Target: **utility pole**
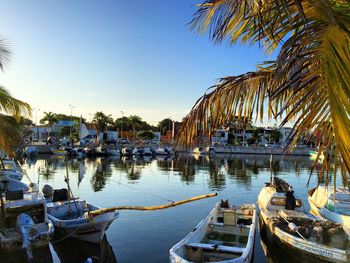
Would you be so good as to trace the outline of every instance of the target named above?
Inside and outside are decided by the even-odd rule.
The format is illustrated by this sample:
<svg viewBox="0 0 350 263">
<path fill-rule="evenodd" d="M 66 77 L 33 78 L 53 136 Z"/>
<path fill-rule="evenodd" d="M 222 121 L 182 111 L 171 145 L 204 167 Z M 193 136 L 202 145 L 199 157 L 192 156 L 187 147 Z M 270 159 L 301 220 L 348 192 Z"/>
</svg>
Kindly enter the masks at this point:
<svg viewBox="0 0 350 263">
<path fill-rule="evenodd" d="M 72 122 L 72 112 L 75 107 L 76 106 L 74 106 L 70 104 L 69 105 L 71 111 L 70 116 L 71 122 L 69 126 L 70 128 L 70 133 L 69 136 L 71 140 L 71 136 L 72 124 L 73 120 Z"/>
<path fill-rule="evenodd" d="M 37 133 L 37 139 L 39 142 L 39 130 L 37 122 L 37 112 L 41 110 L 37 108 L 33 108 L 33 111 L 34 109 L 36 113 L 35 118 L 35 122 Z"/>
</svg>

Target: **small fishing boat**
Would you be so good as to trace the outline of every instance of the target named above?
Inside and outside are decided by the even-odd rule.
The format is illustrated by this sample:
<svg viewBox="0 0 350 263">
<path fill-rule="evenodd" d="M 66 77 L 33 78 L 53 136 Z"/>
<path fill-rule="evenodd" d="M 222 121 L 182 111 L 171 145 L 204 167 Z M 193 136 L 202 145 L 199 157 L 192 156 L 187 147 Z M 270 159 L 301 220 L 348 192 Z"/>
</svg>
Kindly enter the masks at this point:
<svg viewBox="0 0 350 263">
<path fill-rule="evenodd" d="M 209 215 L 196 226 L 194 230 L 190 233 L 182 240 L 170 249 L 170 262 L 175 263 L 204 262 L 224 262 L 228 263 L 243 262 L 250 262 L 253 254 L 256 223 L 256 210 L 254 204 L 244 204 L 238 207 L 232 206 L 226 201 L 222 201 L 217 203 Z"/>
<path fill-rule="evenodd" d="M 48 216 L 54 225 L 58 233 L 63 236 L 70 237 L 94 243 L 100 242 L 111 223 L 119 216 L 119 212 L 115 211 L 94 216 L 89 213 L 100 209 L 102 208 L 93 205 L 80 198 L 72 199 L 68 198 L 68 193 L 67 189 L 63 189 L 51 191 L 49 186 L 44 186 L 43 192 L 45 196 L 49 201 L 47 205 L 47 210 Z"/>
<path fill-rule="evenodd" d="M 58 155 L 65 155 L 74 156 L 76 154 L 73 148 L 71 147 L 66 146 L 62 146 L 57 149 L 53 148 L 51 150 L 52 153 Z"/>
<path fill-rule="evenodd" d="M 16 163 L 15 161 L 11 160 L 3 160 L 0 162 L 1 164 L 0 175 L 1 175 L 17 180 L 22 180 L 23 176 L 23 172 L 20 168 Z"/>
<path fill-rule="evenodd" d="M 32 145 L 28 145 L 30 146 L 27 146 L 24 150 L 25 155 L 28 157 L 34 156 L 38 154 L 38 150 L 36 146 Z"/>
<path fill-rule="evenodd" d="M 336 190 L 322 186 L 317 186 L 319 187 L 309 190 L 308 195 L 309 193 L 308 199 L 310 206 L 311 210 L 314 214 L 319 215 L 333 222 L 341 224 L 346 232 L 350 235 L 350 191 L 346 190 L 336 189 Z"/>
<path fill-rule="evenodd" d="M 27 193 L 22 190 L 11 191 L 7 190 L 11 187 L 6 187 L 7 189 L 1 196 L 3 207 L 1 205 L 1 216 L 3 224 L 0 234 L 0 245 L 2 250 L 7 251 L 13 251 L 25 249 L 29 258 L 32 258 L 32 249 L 47 246 L 53 235 L 54 231 L 54 227 L 48 217 L 46 208 L 47 202 L 38 193 L 34 191 L 35 187 L 31 188 L 27 187 Z"/>
<path fill-rule="evenodd" d="M 295 209 L 288 207 L 291 199 L 291 187 L 284 181 L 275 177 L 271 182 L 266 184 L 258 195 L 258 203 L 260 211 L 260 216 L 263 227 L 268 233 L 268 237 L 272 240 L 277 241 L 284 247 L 295 250 L 314 259 L 332 262 L 350 262 L 349 252 L 349 241 L 346 233 L 340 224 L 336 224 L 317 216 L 307 213 L 303 204 L 299 198 L 295 197 Z"/>
</svg>

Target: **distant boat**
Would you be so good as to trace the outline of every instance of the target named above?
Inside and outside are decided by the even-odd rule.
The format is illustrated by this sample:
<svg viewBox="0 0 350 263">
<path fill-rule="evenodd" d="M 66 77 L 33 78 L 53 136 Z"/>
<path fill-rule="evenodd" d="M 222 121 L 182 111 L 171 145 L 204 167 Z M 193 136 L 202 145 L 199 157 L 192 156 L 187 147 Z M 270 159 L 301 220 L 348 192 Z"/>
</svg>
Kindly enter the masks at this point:
<svg viewBox="0 0 350 263">
<path fill-rule="evenodd" d="M 155 152 L 156 155 L 165 155 L 167 156 L 172 154 L 173 152 L 171 147 L 160 147 L 156 149 Z"/>
<path fill-rule="evenodd" d="M 338 189 L 335 191 L 331 188 L 327 188 L 323 186 L 317 186 L 319 187 L 310 190 L 308 198 L 312 212 L 325 218 L 333 222 L 341 224 L 344 228 L 350 237 L 350 194 L 349 190 L 342 190 Z"/>
<path fill-rule="evenodd" d="M 28 146 L 27 146 L 24 151 L 26 156 L 28 157 L 37 155 L 38 154 L 38 150 L 36 146 L 32 145 Z"/>
<path fill-rule="evenodd" d="M 209 215 L 196 226 L 192 232 L 188 234 L 185 238 L 175 245 L 170 250 L 170 263 L 176 263 L 205 262 L 218 262 L 233 263 L 244 262 L 249 263 L 253 255 L 255 232 L 257 218 L 255 204 L 244 204 L 238 207 L 232 206 L 225 202 L 221 202 L 216 205 Z"/>
<path fill-rule="evenodd" d="M 350 257 L 348 253 L 349 249 L 349 243 L 346 233 L 340 224 L 335 224 L 320 217 L 314 216 L 306 212 L 305 208 L 301 200 L 297 198 L 295 200 L 295 206 L 294 210 L 289 210 L 284 207 L 289 203 L 285 194 L 290 190 L 289 185 L 284 181 L 275 177 L 271 182 L 266 184 L 262 189 L 258 197 L 258 203 L 260 210 L 260 215 L 262 224 L 261 228 L 265 228 L 271 240 L 276 239 L 287 247 L 296 251 L 296 253 L 302 253 L 314 259 L 332 262 L 350 262 Z"/>
<path fill-rule="evenodd" d="M 0 160 L 1 166 L 0 171 L 0 175 L 1 175 L 17 180 L 22 180 L 23 176 L 23 172 L 16 163 L 15 161 L 11 160 L 2 160 L 1 162 Z"/>
</svg>

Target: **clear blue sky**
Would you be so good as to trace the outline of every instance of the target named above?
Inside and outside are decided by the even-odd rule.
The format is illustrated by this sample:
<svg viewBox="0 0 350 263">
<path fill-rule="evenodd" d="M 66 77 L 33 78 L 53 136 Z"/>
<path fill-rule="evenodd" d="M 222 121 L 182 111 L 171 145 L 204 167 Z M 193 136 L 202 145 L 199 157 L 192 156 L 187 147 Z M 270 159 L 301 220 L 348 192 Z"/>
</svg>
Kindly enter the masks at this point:
<svg viewBox="0 0 350 263">
<path fill-rule="evenodd" d="M 170 116 L 177 121 L 185 116 L 199 96 L 220 77 L 239 74 L 256 69 L 256 64 L 268 58 L 258 46 L 244 47 L 237 45 L 231 48 L 227 44 L 215 45 L 208 39 L 208 34 L 198 35 L 191 31 L 187 24 L 196 10 L 195 4 L 201 2 L 190 0 L 142 0 L 128 1 L 116 0 L 112 1 L 72 0 L 61 1 L 45 0 L 2 0 L 0 6 L 2 15 L 1 20 L 0 33 L 6 36 L 11 45 L 12 54 L 10 63 L 0 77 L 0 83 L 16 97 L 28 102 L 35 108 L 40 108 L 38 120 L 44 111 L 60 112 L 70 114 L 69 104 L 74 105 L 73 114 L 89 118 L 89 114 L 100 110 L 115 117 L 121 117 L 121 109 L 126 115 L 137 114 L 154 125 L 163 118 Z M 35 120 L 35 110 L 33 116 Z"/>
</svg>

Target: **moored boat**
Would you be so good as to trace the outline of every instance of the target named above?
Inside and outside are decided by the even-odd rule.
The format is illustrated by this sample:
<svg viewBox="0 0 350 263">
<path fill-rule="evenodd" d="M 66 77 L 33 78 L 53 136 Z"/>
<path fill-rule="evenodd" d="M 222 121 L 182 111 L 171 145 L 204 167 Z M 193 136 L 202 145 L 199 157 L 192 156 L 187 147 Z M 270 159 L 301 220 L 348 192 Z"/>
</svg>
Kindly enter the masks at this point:
<svg viewBox="0 0 350 263">
<path fill-rule="evenodd" d="M 291 188 L 286 182 L 275 177 L 271 183 L 267 183 L 263 188 L 259 194 L 258 203 L 260 210 L 260 217 L 264 226 L 268 232 L 270 239 L 274 239 L 289 249 L 293 249 L 298 252 L 318 260 L 323 260 L 331 262 L 349 262 L 349 241 L 345 232 L 340 224 L 336 224 L 313 215 L 306 212 L 302 201 L 296 197 L 294 203 L 295 207 L 289 208 Z"/>
<path fill-rule="evenodd" d="M 100 242 L 111 223 L 120 215 L 118 211 L 106 213 L 94 216 L 89 213 L 100 209 L 100 207 L 95 206 L 79 198 L 69 200 L 67 189 L 54 190 L 52 201 L 47 203 L 47 210 L 48 216 L 54 225 L 56 229 L 61 235 L 79 239 L 89 242 L 96 243 Z M 50 198 L 46 190 L 45 196 Z"/>
<path fill-rule="evenodd" d="M 170 262 L 175 263 L 204 262 L 224 262 L 228 263 L 241 262 L 250 262 L 253 254 L 256 223 L 256 210 L 254 204 L 244 204 L 238 207 L 232 206 L 226 201 L 222 201 L 216 205 L 209 215 L 196 226 L 194 230 L 190 233 L 182 240 L 170 249 Z"/>
<path fill-rule="evenodd" d="M 350 235 L 350 192 L 347 190 L 342 190 L 338 189 L 335 191 L 331 188 L 327 188 L 323 186 L 319 186 L 316 188 L 312 189 L 307 193 L 309 194 L 308 199 L 310 206 L 312 212 L 325 218 L 333 222 L 341 224 L 344 228 L 348 235 Z"/>
<path fill-rule="evenodd" d="M 2 196 L 4 205 L 4 209 L 2 209 L 1 216 L 3 224 L 0 234 L 0 245 L 2 250 L 7 251 L 13 251 L 25 249 L 30 258 L 32 249 L 47 246 L 53 235 L 54 231 L 54 227 L 47 215 L 46 202 L 38 193 L 28 188 L 29 192 L 23 192 L 23 190 L 15 191 L 6 191 Z"/>
</svg>

